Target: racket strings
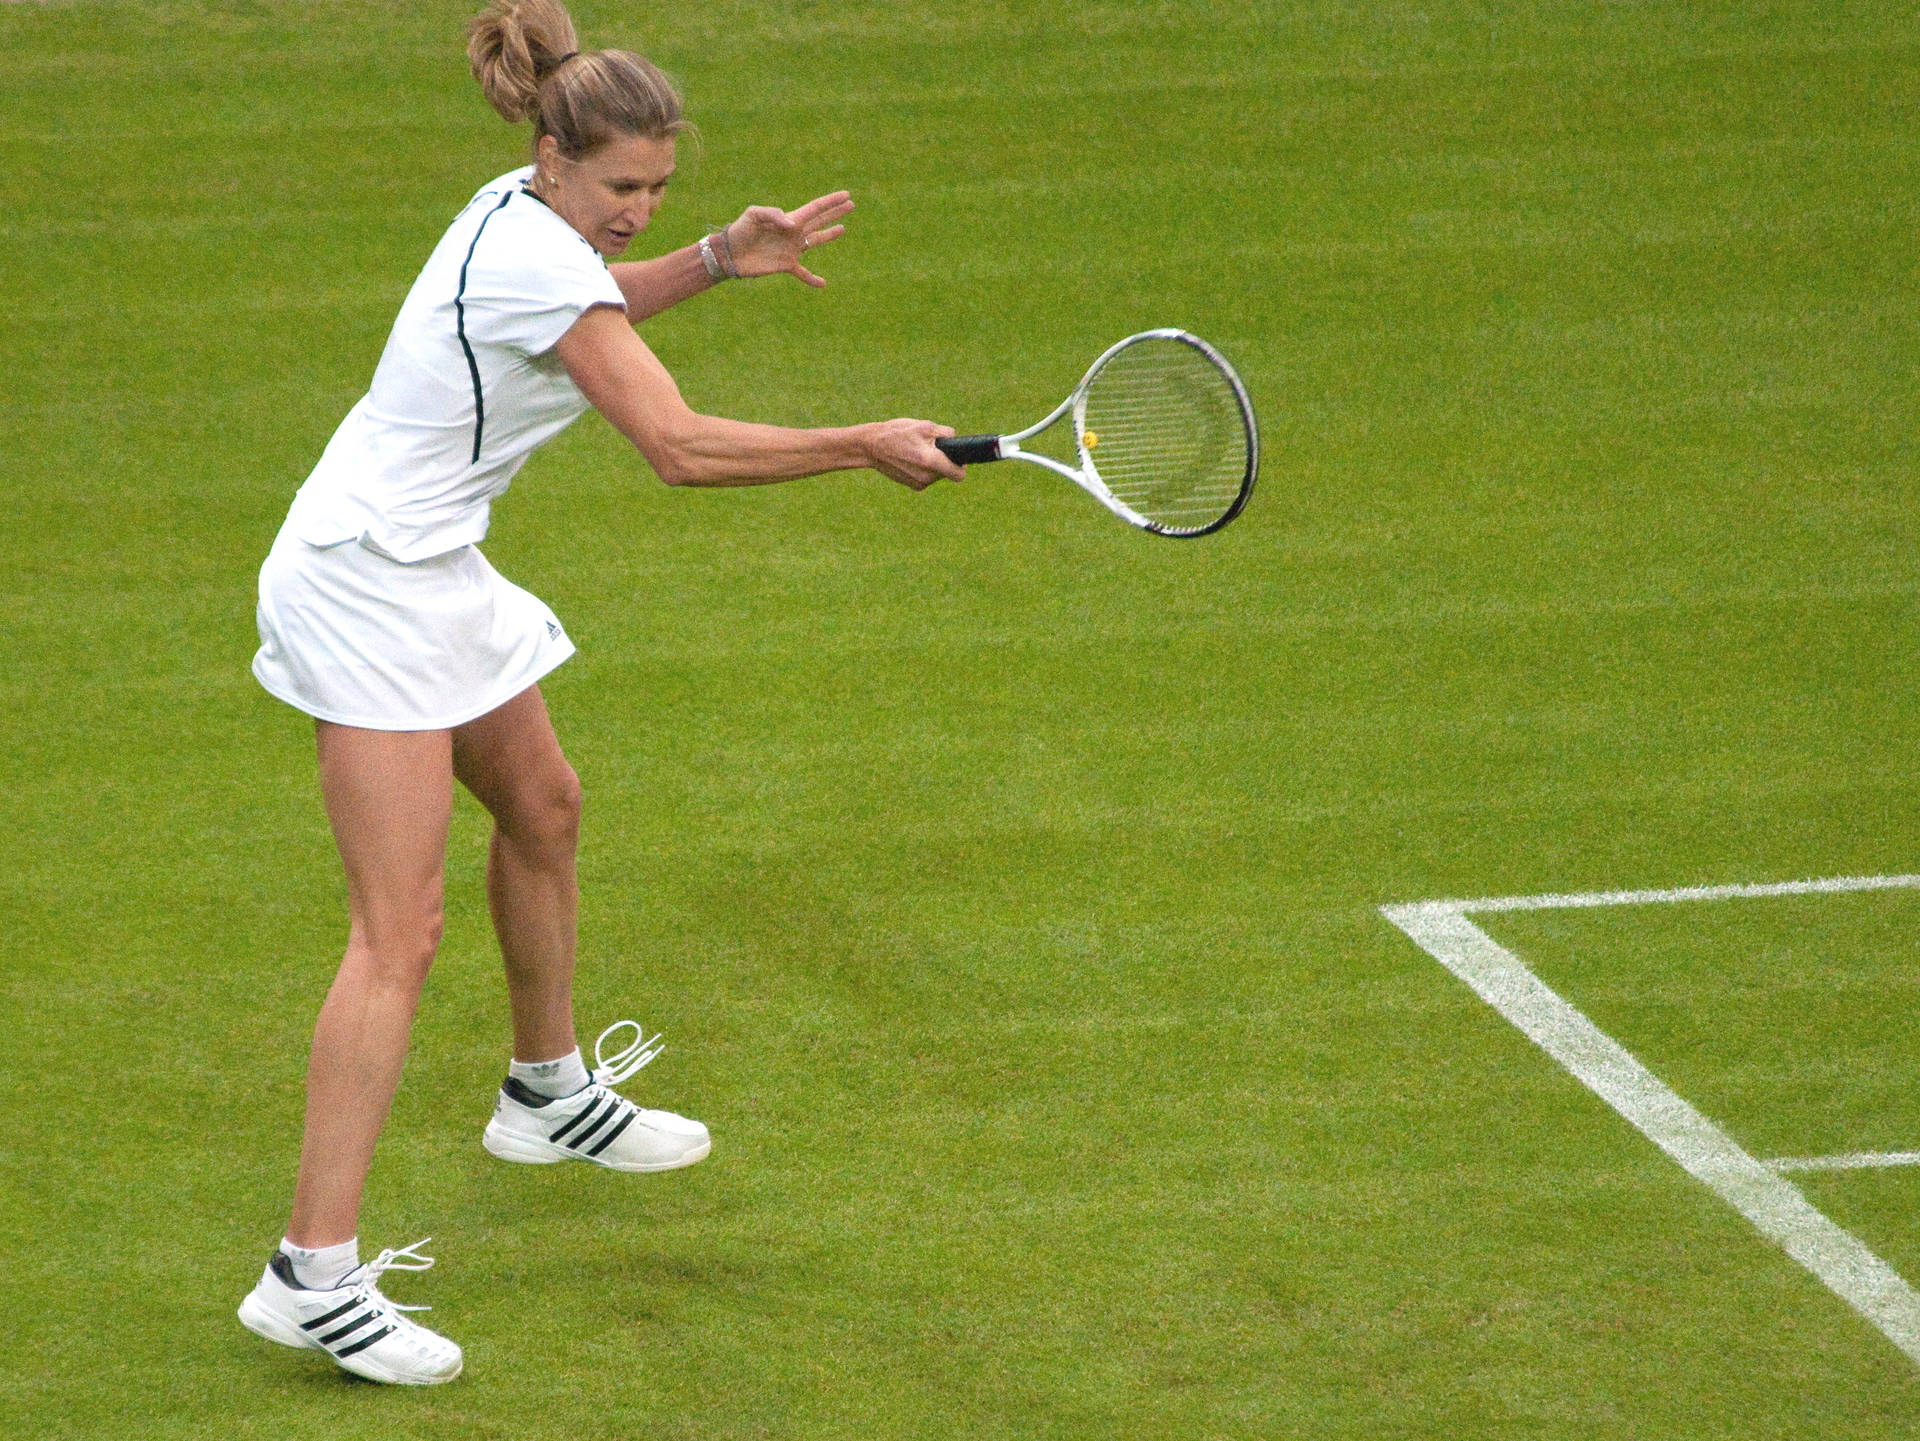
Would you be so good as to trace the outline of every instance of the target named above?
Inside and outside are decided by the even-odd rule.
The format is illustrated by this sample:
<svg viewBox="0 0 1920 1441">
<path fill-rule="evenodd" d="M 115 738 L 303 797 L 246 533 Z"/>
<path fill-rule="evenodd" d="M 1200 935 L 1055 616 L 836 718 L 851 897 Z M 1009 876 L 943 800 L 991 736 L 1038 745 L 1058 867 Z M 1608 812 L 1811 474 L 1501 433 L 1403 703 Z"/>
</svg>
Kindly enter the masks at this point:
<svg viewBox="0 0 1920 1441">
<path fill-rule="evenodd" d="M 1232 383 L 1205 353 L 1182 341 L 1156 338 L 1133 345 L 1115 355 L 1088 388 L 1081 426 L 1087 454 L 1104 485 L 1117 500 L 1156 525 L 1174 531 L 1202 530 L 1230 512 L 1250 480 L 1248 422 Z"/>
</svg>

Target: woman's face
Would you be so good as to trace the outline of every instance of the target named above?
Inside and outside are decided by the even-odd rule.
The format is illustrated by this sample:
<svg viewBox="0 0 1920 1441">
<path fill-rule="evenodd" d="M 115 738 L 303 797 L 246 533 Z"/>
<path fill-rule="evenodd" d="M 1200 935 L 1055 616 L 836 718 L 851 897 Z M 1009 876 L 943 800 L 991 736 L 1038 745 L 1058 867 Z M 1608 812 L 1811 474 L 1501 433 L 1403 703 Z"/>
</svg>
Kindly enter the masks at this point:
<svg viewBox="0 0 1920 1441">
<path fill-rule="evenodd" d="M 578 161 L 565 159 L 552 136 L 543 136 L 539 143 L 535 191 L 605 257 L 612 260 L 624 252 L 635 234 L 645 229 L 659 205 L 676 165 L 674 137 L 656 138 L 628 136 L 611 139 Z"/>
</svg>

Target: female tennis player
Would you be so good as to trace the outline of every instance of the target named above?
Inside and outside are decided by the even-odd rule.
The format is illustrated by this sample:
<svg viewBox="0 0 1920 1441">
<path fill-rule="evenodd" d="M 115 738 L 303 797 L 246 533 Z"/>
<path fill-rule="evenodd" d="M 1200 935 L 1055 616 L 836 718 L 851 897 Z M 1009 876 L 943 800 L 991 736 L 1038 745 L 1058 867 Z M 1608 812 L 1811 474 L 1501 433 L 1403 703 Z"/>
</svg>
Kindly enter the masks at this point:
<svg viewBox="0 0 1920 1441">
<path fill-rule="evenodd" d="M 839 192 L 790 211 L 755 206 L 699 244 L 653 260 L 609 266 L 653 216 L 673 172 L 683 107 L 669 81 L 642 56 L 619 50 L 583 52 L 559 0 L 497 0 L 469 26 L 469 59 L 486 98 L 507 121 L 533 120 L 535 163 L 485 185 L 453 221 L 405 300 L 365 397 L 347 415 L 295 499 L 261 572 L 255 676 L 270 693 L 315 717 L 321 791 L 347 879 L 350 937 L 312 1038 L 300 1167 L 285 1237 L 238 1313 L 246 1327 L 278 1343 L 324 1351 L 345 1369 L 379 1381 L 431 1385 L 460 1373 L 460 1347 L 408 1318 L 377 1286 L 384 1271 L 431 1266 L 415 1245 L 360 1262 L 356 1222 L 365 1177 L 402 1070 L 412 1019 L 440 936 L 444 857 L 456 779 L 494 819 L 486 883 L 511 1001 L 513 1059 L 482 1142 L 495 1157 L 534 1164 L 579 1159 L 628 1173 L 673 1169 L 704 1159 L 711 1143 L 702 1123 L 635 1105 L 614 1090 L 658 1049 L 639 1032 L 614 1055 L 582 1059 L 572 1016 L 579 784 L 556 739 L 537 682 L 574 651 L 558 619 L 541 601 L 499 576 L 476 547 L 488 530 L 489 508 L 530 454 L 592 405 L 623 433 L 668 485 L 737 485 L 867 467 L 916 490 L 964 474 L 933 445 L 953 430 L 911 418 L 814 431 L 742 423 L 695 413 L 632 326 L 726 278 L 788 274 L 818 286 L 805 252 L 839 237 L 852 201 Z"/>
</svg>

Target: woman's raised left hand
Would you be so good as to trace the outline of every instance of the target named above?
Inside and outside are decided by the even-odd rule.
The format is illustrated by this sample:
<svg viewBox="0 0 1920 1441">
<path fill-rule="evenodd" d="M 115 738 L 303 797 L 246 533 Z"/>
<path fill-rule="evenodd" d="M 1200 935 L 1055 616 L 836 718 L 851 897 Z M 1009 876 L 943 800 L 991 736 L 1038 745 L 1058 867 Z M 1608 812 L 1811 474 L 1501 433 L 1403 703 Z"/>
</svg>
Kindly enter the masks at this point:
<svg viewBox="0 0 1920 1441">
<path fill-rule="evenodd" d="M 855 207 L 848 192 L 842 191 L 820 197 L 790 212 L 769 206 L 751 206 L 725 228 L 732 258 L 741 278 L 788 273 L 817 288 L 827 283 L 808 269 L 802 260 L 808 250 L 839 238 L 846 228 L 837 222 Z"/>
</svg>

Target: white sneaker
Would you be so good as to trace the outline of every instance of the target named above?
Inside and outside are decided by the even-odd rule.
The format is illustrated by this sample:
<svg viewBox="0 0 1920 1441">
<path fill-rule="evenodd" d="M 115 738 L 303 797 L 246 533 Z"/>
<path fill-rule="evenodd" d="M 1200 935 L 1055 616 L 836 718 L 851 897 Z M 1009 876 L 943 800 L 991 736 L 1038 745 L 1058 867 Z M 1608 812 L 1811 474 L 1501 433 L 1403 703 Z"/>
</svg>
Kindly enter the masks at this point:
<svg viewBox="0 0 1920 1441">
<path fill-rule="evenodd" d="M 452 1380 L 463 1369 L 460 1346 L 399 1313 L 429 1308 L 401 1306 L 382 1295 L 375 1282 L 388 1269 L 425 1270 L 434 1262 L 416 1252 L 429 1238 L 399 1251 L 386 1250 L 351 1273 L 341 1285 L 330 1289 L 309 1289 L 298 1284 L 289 1258 L 277 1249 L 257 1285 L 239 1306 L 238 1319 L 252 1332 L 283 1345 L 322 1350 L 346 1370 L 377 1382 L 427 1386 Z"/>
<path fill-rule="evenodd" d="M 580 1159 L 625 1172 L 654 1172 L 692 1165 L 707 1157 L 712 1145 L 704 1124 L 669 1112 L 639 1108 L 609 1088 L 647 1065 L 663 1048 L 657 1035 L 650 1042 L 636 1023 L 624 1020 L 606 1029 L 596 1042 L 596 1065 L 587 1088 L 557 1100 L 545 1097 L 510 1076 L 503 1084 L 494 1113 L 483 1134 L 483 1145 L 491 1154 L 509 1161 L 538 1164 Z M 626 1025 L 635 1029 L 636 1041 L 609 1059 L 601 1053 L 606 1039 Z"/>
</svg>

